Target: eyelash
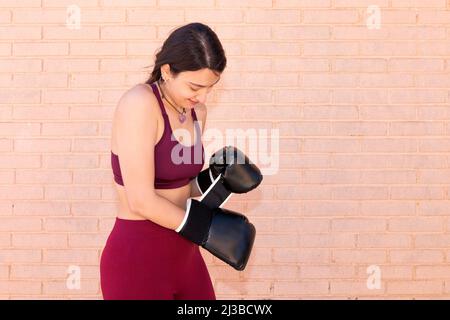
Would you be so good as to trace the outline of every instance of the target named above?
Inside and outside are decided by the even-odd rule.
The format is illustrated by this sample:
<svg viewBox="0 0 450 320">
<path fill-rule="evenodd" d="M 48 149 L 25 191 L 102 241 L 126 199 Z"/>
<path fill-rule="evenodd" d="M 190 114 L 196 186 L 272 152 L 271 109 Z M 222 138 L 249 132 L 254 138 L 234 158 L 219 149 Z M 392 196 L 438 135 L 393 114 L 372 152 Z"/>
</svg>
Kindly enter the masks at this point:
<svg viewBox="0 0 450 320">
<path fill-rule="evenodd" d="M 201 89 L 195 89 L 191 87 L 190 88 L 191 90 L 195 92 L 199 91 Z M 207 92 L 209 93 L 212 88 L 208 88 Z"/>
</svg>

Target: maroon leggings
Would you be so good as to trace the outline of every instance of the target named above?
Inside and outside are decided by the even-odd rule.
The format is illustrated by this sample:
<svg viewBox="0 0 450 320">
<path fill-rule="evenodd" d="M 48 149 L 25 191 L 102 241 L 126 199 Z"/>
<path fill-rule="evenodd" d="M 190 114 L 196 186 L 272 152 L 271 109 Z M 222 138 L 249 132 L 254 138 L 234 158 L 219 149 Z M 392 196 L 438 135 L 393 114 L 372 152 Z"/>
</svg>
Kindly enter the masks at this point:
<svg viewBox="0 0 450 320">
<path fill-rule="evenodd" d="M 150 299 L 165 300 L 173 299 L 178 300 L 212 300 L 216 299 L 210 276 L 198 246 L 182 237 L 173 230 L 161 226 L 149 220 L 129 220 L 116 218 L 115 224 L 108 238 L 101 257 L 100 266 L 101 287 L 104 300 Z"/>
</svg>

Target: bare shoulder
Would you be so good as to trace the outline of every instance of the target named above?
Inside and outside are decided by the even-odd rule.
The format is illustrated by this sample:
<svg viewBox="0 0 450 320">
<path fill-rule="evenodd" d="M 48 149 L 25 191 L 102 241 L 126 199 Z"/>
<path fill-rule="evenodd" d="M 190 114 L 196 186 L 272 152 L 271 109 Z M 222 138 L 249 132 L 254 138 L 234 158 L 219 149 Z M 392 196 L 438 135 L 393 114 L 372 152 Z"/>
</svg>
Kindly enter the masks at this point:
<svg viewBox="0 0 450 320">
<path fill-rule="evenodd" d="M 156 97 L 149 86 L 144 84 L 138 84 L 124 92 L 124 93 L 120 98 L 115 111 L 119 114 L 137 114 L 141 116 L 146 116 L 155 115 L 158 110 L 158 102 Z"/>
</svg>

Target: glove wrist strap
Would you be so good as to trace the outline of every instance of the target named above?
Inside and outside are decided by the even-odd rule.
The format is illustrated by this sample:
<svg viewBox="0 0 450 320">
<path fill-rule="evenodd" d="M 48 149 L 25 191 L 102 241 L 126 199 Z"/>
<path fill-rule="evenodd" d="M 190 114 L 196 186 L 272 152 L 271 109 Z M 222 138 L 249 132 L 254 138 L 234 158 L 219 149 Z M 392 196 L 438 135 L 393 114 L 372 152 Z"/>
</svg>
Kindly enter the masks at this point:
<svg viewBox="0 0 450 320">
<path fill-rule="evenodd" d="M 208 234 L 212 219 L 213 211 L 203 204 L 198 201 L 194 199 L 189 198 L 187 204 L 187 208 L 186 212 L 185 217 L 182 224 L 177 228 L 179 234 L 198 245 L 203 245 L 207 239 L 206 239 Z"/>
<path fill-rule="evenodd" d="M 197 186 L 202 195 L 203 194 L 204 194 L 214 181 L 214 179 L 211 172 L 209 168 L 202 171 L 197 175 L 196 180 Z"/>
</svg>

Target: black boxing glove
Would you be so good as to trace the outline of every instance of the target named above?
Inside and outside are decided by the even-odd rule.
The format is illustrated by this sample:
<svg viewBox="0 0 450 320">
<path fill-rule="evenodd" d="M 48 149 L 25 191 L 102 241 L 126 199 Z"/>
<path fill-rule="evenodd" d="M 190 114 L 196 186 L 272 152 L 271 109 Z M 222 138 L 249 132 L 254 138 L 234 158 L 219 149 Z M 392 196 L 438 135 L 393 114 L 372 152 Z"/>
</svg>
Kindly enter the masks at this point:
<svg viewBox="0 0 450 320">
<path fill-rule="evenodd" d="M 189 198 L 187 201 L 186 213 L 183 221 L 175 231 L 190 241 L 204 248 L 218 258 L 231 266 L 235 269 L 241 271 L 245 268 L 251 253 L 256 233 L 254 225 L 242 214 L 230 210 L 218 208 L 211 208 L 199 201 Z"/>
<path fill-rule="evenodd" d="M 227 146 L 217 151 L 211 156 L 208 168 L 200 172 L 195 179 L 199 190 L 203 195 L 213 183 L 221 173 L 223 178 L 222 182 L 225 188 L 231 192 L 236 193 L 246 193 L 257 187 L 261 182 L 263 177 L 259 169 L 255 164 L 251 163 L 248 157 L 241 151 L 235 147 Z"/>
</svg>

